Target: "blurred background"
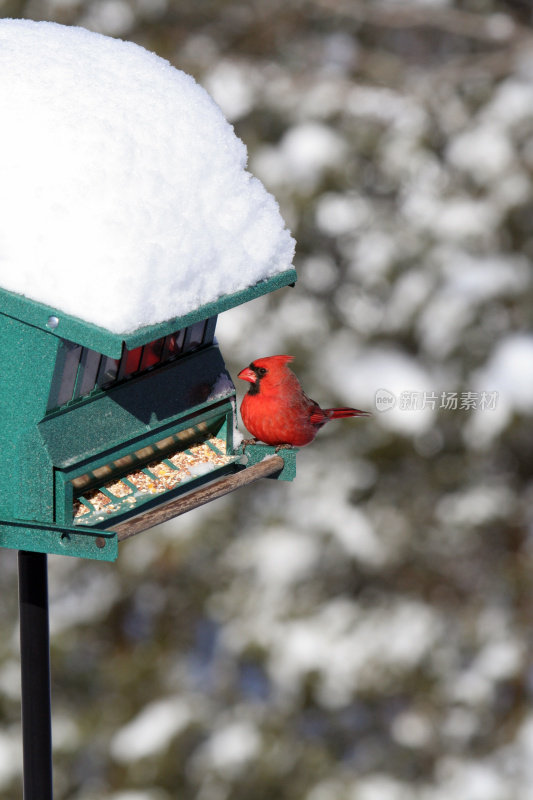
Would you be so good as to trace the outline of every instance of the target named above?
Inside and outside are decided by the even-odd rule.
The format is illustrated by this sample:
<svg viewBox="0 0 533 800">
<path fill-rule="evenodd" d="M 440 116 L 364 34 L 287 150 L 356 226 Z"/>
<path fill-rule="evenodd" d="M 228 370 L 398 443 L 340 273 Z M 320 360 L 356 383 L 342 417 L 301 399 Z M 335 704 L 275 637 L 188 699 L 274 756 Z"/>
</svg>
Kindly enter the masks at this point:
<svg viewBox="0 0 533 800">
<path fill-rule="evenodd" d="M 249 149 L 249 168 L 276 197 L 297 243 L 298 284 L 222 315 L 217 334 L 231 375 L 259 356 L 288 352 L 308 393 L 322 405 L 347 404 L 374 411 L 373 419 L 335 422 L 298 456 L 298 475 L 293 485 L 265 480 L 122 544 L 117 565 L 50 556 L 55 793 L 58 800 L 423 800 L 530 800 L 533 796 L 533 427 L 533 279 L 533 17 L 530 0 L 268 0 L 0 0 L 0 15 L 69 23 L 137 42 L 194 76 L 212 95 Z M 22 797 L 16 553 L 4 550 L 0 559 L 0 794 L 7 800 Z"/>
</svg>

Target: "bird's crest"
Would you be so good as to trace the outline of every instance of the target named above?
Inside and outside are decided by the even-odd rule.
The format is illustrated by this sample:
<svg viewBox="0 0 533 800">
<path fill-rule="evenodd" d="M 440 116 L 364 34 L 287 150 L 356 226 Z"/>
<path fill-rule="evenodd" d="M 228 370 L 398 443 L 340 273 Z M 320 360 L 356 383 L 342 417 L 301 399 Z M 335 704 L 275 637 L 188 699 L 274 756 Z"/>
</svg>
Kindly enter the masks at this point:
<svg viewBox="0 0 533 800">
<path fill-rule="evenodd" d="M 266 368 L 278 366 L 283 366 L 294 360 L 294 356 L 286 355 L 276 355 L 257 359 L 252 363 L 258 367 L 264 367 Z"/>
</svg>

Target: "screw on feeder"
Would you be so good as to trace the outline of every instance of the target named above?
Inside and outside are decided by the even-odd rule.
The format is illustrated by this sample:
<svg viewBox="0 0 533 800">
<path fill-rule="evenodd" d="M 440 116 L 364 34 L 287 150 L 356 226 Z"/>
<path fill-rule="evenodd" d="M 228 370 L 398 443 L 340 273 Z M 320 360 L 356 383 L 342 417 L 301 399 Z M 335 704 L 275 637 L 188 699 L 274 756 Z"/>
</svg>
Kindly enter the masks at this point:
<svg viewBox="0 0 533 800">
<path fill-rule="evenodd" d="M 51 329 L 56 329 L 58 326 L 60 321 L 58 317 L 54 315 L 50 315 L 48 319 L 46 325 Z"/>
</svg>

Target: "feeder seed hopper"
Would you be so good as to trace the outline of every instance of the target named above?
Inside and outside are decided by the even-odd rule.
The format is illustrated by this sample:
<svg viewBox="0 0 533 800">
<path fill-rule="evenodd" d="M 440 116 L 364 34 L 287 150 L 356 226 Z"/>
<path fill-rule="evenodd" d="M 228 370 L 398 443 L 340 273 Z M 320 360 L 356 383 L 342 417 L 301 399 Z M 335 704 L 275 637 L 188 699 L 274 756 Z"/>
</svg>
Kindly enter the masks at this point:
<svg viewBox="0 0 533 800">
<path fill-rule="evenodd" d="M 247 447 L 245 456 L 234 448 L 233 435 L 236 416 L 235 390 L 214 335 L 218 313 L 297 280 L 294 270 L 288 270 L 235 294 L 227 295 L 183 317 L 140 329 L 122 336 L 6 290 L 0 290 L 0 328 L 2 360 L 1 400 L 2 456 L 0 460 L 0 546 L 28 551 L 69 555 L 110 561 L 116 559 L 119 541 L 262 476 L 293 479 L 295 453 L 256 445 Z"/>
</svg>

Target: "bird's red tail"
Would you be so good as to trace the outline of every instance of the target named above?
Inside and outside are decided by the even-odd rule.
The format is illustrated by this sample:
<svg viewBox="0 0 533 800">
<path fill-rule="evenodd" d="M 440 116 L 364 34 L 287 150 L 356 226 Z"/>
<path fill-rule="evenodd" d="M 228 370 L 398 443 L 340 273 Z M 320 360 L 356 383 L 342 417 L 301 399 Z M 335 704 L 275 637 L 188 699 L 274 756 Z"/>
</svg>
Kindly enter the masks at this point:
<svg viewBox="0 0 533 800">
<path fill-rule="evenodd" d="M 372 416 L 370 412 L 368 412 L 348 407 L 341 407 L 339 408 L 334 408 L 324 409 L 324 413 L 329 419 L 333 419 L 350 417 L 357 416 L 368 417 Z"/>
</svg>

